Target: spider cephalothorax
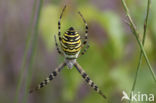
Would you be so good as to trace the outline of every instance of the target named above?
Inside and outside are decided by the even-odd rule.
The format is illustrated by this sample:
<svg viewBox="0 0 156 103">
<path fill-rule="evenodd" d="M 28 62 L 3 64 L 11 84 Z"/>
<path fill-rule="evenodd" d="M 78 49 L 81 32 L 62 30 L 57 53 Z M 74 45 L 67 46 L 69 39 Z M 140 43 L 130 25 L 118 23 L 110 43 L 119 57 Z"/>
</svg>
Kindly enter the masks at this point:
<svg viewBox="0 0 156 103">
<path fill-rule="evenodd" d="M 61 47 L 60 49 L 59 46 L 56 40 L 56 36 L 54 36 L 57 49 L 58 53 L 64 56 L 65 58 L 64 62 L 57 67 L 59 68 L 57 68 L 50 74 L 48 78 L 47 78 L 42 82 L 34 89 L 29 92 L 31 93 L 35 90 L 37 90 L 45 86 L 46 85 L 57 76 L 60 71 L 66 66 L 68 66 L 69 69 L 72 69 L 73 67 L 73 66 L 78 70 L 81 75 L 89 85 L 91 87 L 98 93 L 105 98 L 107 98 L 106 97 L 98 87 L 89 77 L 79 64 L 77 63 L 76 59 L 85 53 L 89 46 L 87 42 L 88 34 L 88 26 L 85 20 L 80 12 L 77 13 L 81 16 L 81 17 L 84 23 L 85 23 L 85 27 L 86 31 L 85 32 L 85 36 L 83 40 L 81 40 L 81 38 L 79 34 L 75 31 L 73 27 L 70 27 L 61 37 L 61 19 L 64 11 L 66 7 L 65 5 L 60 16 L 60 18 L 58 22 L 58 34 L 59 40 Z M 80 50 L 83 48 L 83 49 L 81 52 Z"/>
</svg>

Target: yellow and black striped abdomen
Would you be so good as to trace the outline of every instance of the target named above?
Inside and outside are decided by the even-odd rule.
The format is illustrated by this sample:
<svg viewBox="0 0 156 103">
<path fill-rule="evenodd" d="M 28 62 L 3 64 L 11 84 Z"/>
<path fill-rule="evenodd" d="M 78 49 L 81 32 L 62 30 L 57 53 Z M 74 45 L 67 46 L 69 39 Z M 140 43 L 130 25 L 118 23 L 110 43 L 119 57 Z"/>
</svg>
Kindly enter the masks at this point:
<svg viewBox="0 0 156 103">
<path fill-rule="evenodd" d="M 75 55 L 79 52 L 81 48 L 81 43 L 80 36 L 77 32 L 76 33 L 72 27 L 70 28 L 69 29 L 67 32 L 65 32 L 62 38 L 61 45 L 62 49 L 66 55 Z"/>
</svg>

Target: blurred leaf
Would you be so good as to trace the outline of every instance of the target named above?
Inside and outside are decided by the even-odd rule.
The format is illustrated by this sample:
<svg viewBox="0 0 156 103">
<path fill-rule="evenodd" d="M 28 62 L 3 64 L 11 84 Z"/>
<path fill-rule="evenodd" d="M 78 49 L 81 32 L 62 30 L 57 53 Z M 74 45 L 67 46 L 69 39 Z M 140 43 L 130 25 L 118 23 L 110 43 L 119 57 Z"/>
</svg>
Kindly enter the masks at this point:
<svg viewBox="0 0 156 103">
<path fill-rule="evenodd" d="M 57 35 L 57 29 L 58 31 L 57 27 L 58 17 L 57 13 L 58 7 L 57 7 L 54 5 L 50 6 L 52 5 L 48 5 L 48 6 L 43 7 L 42 14 L 41 13 L 40 27 L 41 33 L 44 41 L 47 47 L 47 49 L 51 51 L 51 49 L 53 49 L 55 45 L 54 38 L 54 34 Z"/>
<path fill-rule="evenodd" d="M 111 72 L 111 76 L 113 79 L 115 83 L 116 81 L 116 85 L 120 90 L 124 90 L 130 92 L 132 82 L 133 78 L 130 78 L 129 73 L 127 70 L 128 69 L 124 69 L 127 67 L 117 66 L 119 67 L 115 67 Z"/>
<path fill-rule="evenodd" d="M 64 77 L 64 82 L 65 84 L 63 90 L 63 96 L 65 101 L 70 102 L 75 99 L 76 93 L 77 95 L 77 90 L 79 86 L 81 79 L 82 79 L 79 73 L 75 68 L 71 69 L 71 70 L 66 67 L 67 68 L 63 68 L 65 69 L 62 73 Z"/>
<path fill-rule="evenodd" d="M 106 11 L 108 12 L 103 12 L 101 18 L 102 19 L 98 19 L 104 29 L 108 34 L 109 38 L 111 42 L 110 45 L 111 43 L 110 47 L 111 45 L 110 49 L 112 46 L 112 52 L 114 53 L 110 53 L 115 57 L 113 58 L 118 58 L 122 56 L 123 55 L 124 43 L 123 39 L 124 39 L 123 31 L 121 23 L 121 20 L 120 20 L 118 15 L 112 12 Z"/>
<path fill-rule="evenodd" d="M 152 78 L 152 74 L 151 76 L 149 69 L 146 69 L 149 67 L 145 66 L 147 67 L 144 67 L 141 69 L 137 80 L 136 91 L 139 91 L 145 93 L 152 93 L 156 94 L 155 82 L 154 81 Z"/>
<path fill-rule="evenodd" d="M 80 10 L 84 15 L 85 13 L 86 20 L 89 21 L 95 21 L 100 24 L 105 32 L 107 32 L 107 36 L 109 37 L 110 43 L 109 48 L 113 48 L 111 49 L 113 53 L 110 54 L 115 58 L 118 58 L 122 56 L 123 52 L 124 43 L 123 38 L 124 40 L 123 29 L 123 28 L 121 24 L 121 19 L 120 21 L 119 15 L 118 15 L 115 13 L 111 11 L 105 11 L 103 12 L 98 10 L 94 7 L 90 5 L 85 5 L 85 7 L 82 6 L 80 9 Z M 87 10 L 86 10 L 83 8 L 87 8 Z"/>
</svg>

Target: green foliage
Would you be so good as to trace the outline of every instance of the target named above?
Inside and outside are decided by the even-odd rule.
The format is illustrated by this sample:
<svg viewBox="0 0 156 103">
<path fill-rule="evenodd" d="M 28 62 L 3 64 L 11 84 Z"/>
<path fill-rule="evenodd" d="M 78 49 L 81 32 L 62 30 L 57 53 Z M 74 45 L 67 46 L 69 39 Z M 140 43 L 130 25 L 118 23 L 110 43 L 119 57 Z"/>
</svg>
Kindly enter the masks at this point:
<svg viewBox="0 0 156 103">
<path fill-rule="evenodd" d="M 98 48 L 98 45 L 92 41 L 89 42 L 91 46 L 86 54 L 78 60 L 78 61 L 90 76 L 104 91 L 104 92 L 108 90 L 110 85 L 112 84 L 112 83 L 108 81 L 112 79 L 111 78 L 108 73 L 110 69 L 108 65 L 109 65 L 107 59 L 103 56 L 105 56 L 101 51 L 107 50 L 108 55 L 110 55 L 112 59 L 113 58 L 118 58 L 118 59 L 122 57 L 123 49 L 124 45 L 123 40 L 123 31 L 122 27 L 120 23 L 121 22 L 118 15 L 116 13 L 109 11 L 105 12 L 99 11 L 95 8 L 92 6 L 86 5 L 84 6 L 86 7 L 82 6 L 78 9 L 81 11 L 88 23 L 92 21 L 96 21 L 107 33 L 108 36 L 110 40 L 108 44 L 107 45 L 103 44 L 102 43 L 103 47 L 106 46 L 106 48 Z M 52 47 L 54 47 L 54 40 L 53 38 L 49 38 L 51 34 L 52 35 L 57 33 L 57 22 L 59 15 L 55 12 L 57 12 L 57 7 L 53 5 L 48 5 L 50 6 L 45 7 L 42 12 L 41 27 L 41 31 L 44 38 L 46 44 L 49 45 L 53 45 Z M 77 91 L 80 83 L 82 79 L 81 78 L 80 74 L 75 70 L 63 70 L 64 78 L 65 83 L 63 89 L 63 96 L 65 101 L 70 101 L 74 100 Z M 62 30 L 62 34 L 69 26 L 73 26 L 77 28 L 77 30 L 82 30 L 84 26 L 83 21 L 82 23 L 81 18 L 77 15 L 71 15 L 69 11 L 70 8 L 67 8 L 62 19 L 62 26 L 61 24 Z M 96 101 L 94 93 L 91 93 L 93 94 L 87 98 L 89 99 L 84 101 L 91 101 L 98 102 Z M 103 101 L 101 97 L 98 101 Z M 82 8 L 87 8 L 87 11 L 86 11 Z M 52 48 L 50 46 L 46 46 L 50 48 Z M 87 59 L 90 58 L 89 60 Z"/>
<path fill-rule="evenodd" d="M 102 12 L 101 10 L 101 12 L 92 6 L 86 5 L 85 6 L 85 7 L 83 6 L 78 9 L 83 13 L 85 17 L 88 22 L 95 21 L 107 32 L 107 36 L 108 36 L 110 40 L 109 44 L 110 44 L 108 48 L 112 51 L 116 51 L 112 53 L 114 58 L 120 58 L 123 53 L 123 49 L 124 45 L 123 40 L 124 36 L 123 35 L 123 30 L 121 25 L 121 21 L 119 17 L 116 13 L 110 11 Z M 48 5 L 50 6 L 46 6 L 43 10 L 41 21 L 41 30 L 43 37 L 44 40 L 48 47 L 48 49 L 53 48 L 55 44 L 54 41 L 53 35 L 56 34 L 57 36 L 57 21 L 59 18 L 57 11 L 59 9 L 54 5 Z M 61 24 L 62 29 L 62 33 L 64 33 L 66 29 L 67 30 L 69 26 L 73 26 L 76 27 L 77 30 L 82 30 L 83 22 L 82 22 L 80 17 L 77 16 L 79 15 L 71 15 L 69 12 L 67 15 L 65 11 L 65 13 L 61 22 L 62 22 L 62 26 Z M 87 11 L 83 10 L 83 8 L 87 8 Z M 68 12 L 70 11 L 68 10 L 67 10 Z M 69 17 L 68 15 L 69 13 Z M 51 19 L 52 18 L 54 19 Z"/>
<path fill-rule="evenodd" d="M 55 46 L 54 37 L 54 35 L 57 35 L 57 24 L 58 20 L 57 22 L 58 18 L 57 14 L 58 6 L 57 8 L 54 4 L 53 6 L 47 6 L 42 9 L 42 13 L 40 23 L 41 21 L 40 26 L 40 28 L 43 39 L 47 47 L 47 50 L 48 48 L 51 52 L 51 48 L 52 50 Z"/>
<path fill-rule="evenodd" d="M 123 11 L 119 13 L 121 9 L 121 3 L 115 1 L 117 10 L 101 8 L 99 5 L 106 5 L 103 3 L 110 4 L 106 1 L 97 2 L 86 0 L 81 0 L 66 2 L 59 0 L 49 1 L 43 3 L 45 4 L 40 12 L 41 12 L 40 20 L 35 11 L 38 7 L 34 6 L 40 3 L 39 2 L 34 5 L 32 14 L 26 15 L 30 7 L 25 8 L 27 12 L 12 12 L 19 8 L 20 5 L 31 3 L 30 1 L 22 1 L 18 3 L 16 0 L 14 4 L 15 9 L 12 10 L 8 9 L 10 5 L 6 7 L 7 13 L 4 11 L 3 15 L 9 23 L 5 24 L 1 34 L 5 36 L 4 41 L 8 39 L 8 42 L 0 42 L 5 47 L 3 52 L 0 52 L 0 54 L 5 60 L 1 63 L 0 68 L 4 68 L 2 72 L 0 84 L 2 85 L 0 102 L 10 103 L 11 99 L 7 99 L 3 94 L 10 94 L 12 97 L 15 93 L 15 85 L 17 82 L 11 84 L 12 78 L 8 78 L 12 74 L 15 80 L 19 79 L 16 92 L 15 103 L 17 103 L 19 100 L 31 103 L 33 102 L 40 103 L 44 102 L 49 103 L 53 102 L 56 103 L 109 103 L 87 85 L 77 70 L 74 68 L 69 70 L 66 66 L 61 72 L 55 80 L 43 89 L 33 94 L 29 95 L 28 94 L 31 79 L 33 74 L 34 76 L 33 81 L 37 82 L 31 83 L 31 87 L 36 86 L 39 81 L 45 76 L 61 63 L 65 59 L 57 55 L 54 39 L 54 35 L 58 36 L 58 22 L 61 11 L 65 3 L 67 4 L 67 8 L 63 15 L 61 22 L 61 31 L 62 35 L 71 25 L 83 36 L 84 34 L 85 26 L 81 18 L 76 11 L 81 11 L 89 26 L 89 41 L 90 47 L 87 51 L 86 54 L 77 59 L 78 62 L 94 82 L 95 82 L 108 98 L 111 103 L 117 103 L 121 102 L 122 92 L 123 90 L 130 93 L 134 79 L 135 77 L 136 81 L 135 92 L 139 91 L 145 93 L 156 93 L 155 83 L 144 59 L 138 71 L 137 78 L 135 76 L 140 49 L 137 43 L 127 27 L 123 24 L 125 20 Z M 152 6 L 149 18 L 149 23 L 147 32 L 146 41 L 144 48 L 145 50 L 153 67 L 155 66 L 156 57 L 155 53 L 156 49 L 155 45 L 156 41 L 156 9 L 155 5 L 156 1 L 152 0 Z M 139 36 L 137 39 L 141 40 L 143 32 L 143 23 L 144 23 L 147 0 L 137 1 L 139 0 L 127 0 L 126 3 L 127 3 L 138 30 Z M 21 71 L 19 72 L 20 76 L 16 75 L 18 71 L 17 67 L 20 63 L 22 61 Z M 32 18 L 28 31 L 26 29 L 29 16 Z M 28 39 L 25 38 L 24 31 L 28 32 Z M 14 20 L 16 17 L 19 21 L 14 25 Z M 25 46 L 25 42 L 20 43 L 16 41 L 27 41 Z M 11 31 L 16 31 L 17 27 L 19 34 Z M 19 59 L 23 53 L 23 60 Z M 108 1 L 114 4 L 114 1 Z M 10 12 L 11 16 L 7 16 Z M 25 17 L 22 21 L 21 17 Z M 34 22 L 36 26 L 32 26 Z M 14 27 L 10 27 L 11 23 Z M 13 94 L 9 92 L 13 90 Z M 11 4 L 8 0 L 7 3 Z M 37 51 L 37 57 L 35 55 Z M 2 76 L 6 74 L 6 77 Z M 26 80 L 23 80 L 25 76 Z M 13 34 L 14 38 L 11 37 Z M 28 68 L 25 72 L 26 67 Z M 14 14 L 13 19 L 12 14 Z M 0 35 L 0 40 L 2 40 Z M 20 18 L 19 15 L 22 15 Z M 36 23 L 40 22 L 40 24 Z"/>
</svg>

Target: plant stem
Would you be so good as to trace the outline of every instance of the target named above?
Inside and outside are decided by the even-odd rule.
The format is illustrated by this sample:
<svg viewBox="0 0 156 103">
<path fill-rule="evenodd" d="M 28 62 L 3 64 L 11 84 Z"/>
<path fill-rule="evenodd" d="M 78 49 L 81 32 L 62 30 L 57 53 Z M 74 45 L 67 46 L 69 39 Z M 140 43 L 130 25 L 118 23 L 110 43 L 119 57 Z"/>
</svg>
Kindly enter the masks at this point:
<svg viewBox="0 0 156 103">
<path fill-rule="evenodd" d="M 33 22 L 35 14 L 36 2 L 38 0 L 34 0 L 32 11 L 32 15 L 29 28 L 28 31 L 26 42 L 25 50 L 24 51 L 24 55 L 22 60 L 22 64 L 20 68 L 20 74 L 19 79 L 17 85 L 15 98 L 14 103 L 18 103 L 19 94 L 21 87 L 24 74 L 25 70 L 26 61 L 27 57 L 26 59 L 28 51 L 30 47 L 30 45 L 31 41 L 30 43 L 32 32 Z"/>
<path fill-rule="evenodd" d="M 148 22 L 149 12 L 150 12 L 151 0 L 148 0 L 147 6 L 146 17 L 144 23 L 144 30 L 142 43 L 144 46 L 145 42 L 146 34 Z M 139 62 L 137 66 L 137 70 L 135 76 L 135 77 L 132 88 L 131 92 L 134 91 L 135 91 L 135 87 L 138 74 L 138 72 L 139 72 L 142 61 L 142 53 L 143 55 L 142 51 L 140 51 Z M 130 96 L 130 101 L 131 99 L 131 94 Z M 131 103 L 131 101 L 128 102 Z"/>
<path fill-rule="evenodd" d="M 37 17 L 35 23 L 34 33 L 32 41 L 32 52 L 30 56 L 30 60 L 28 64 L 28 70 L 27 74 L 28 74 L 26 79 L 26 83 L 25 87 L 26 85 L 24 93 L 24 98 L 23 103 L 27 103 L 28 94 L 29 86 L 31 81 L 32 75 L 32 69 L 34 61 L 34 59 L 36 52 L 35 54 L 37 44 L 38 36 L 39 21 L 40 17 L 41 9 L 43 4 L 43 0 L 39 0 L 39 6 L 37 10 Z"/>
<path fill-rule="evenodd" d="M 130 23 L 131 30 L 132 30 L 135 37 L 137 41 L 144 56 L 147 64 L 149 68 L 153 78 L 156 83 L 156 77 L 153 70 L 151 65 L 150 64 L 149 60 L 145 51 L 142 44 L 139 40 L 137 30 L 136 32 L 136 27 L 134 23 L 131 18 L 128 8 L 124 0 L 122 0 L 122 5 L 123 3 L 124 9 L 125 11 L 127 16 Z"/>
</svg>

